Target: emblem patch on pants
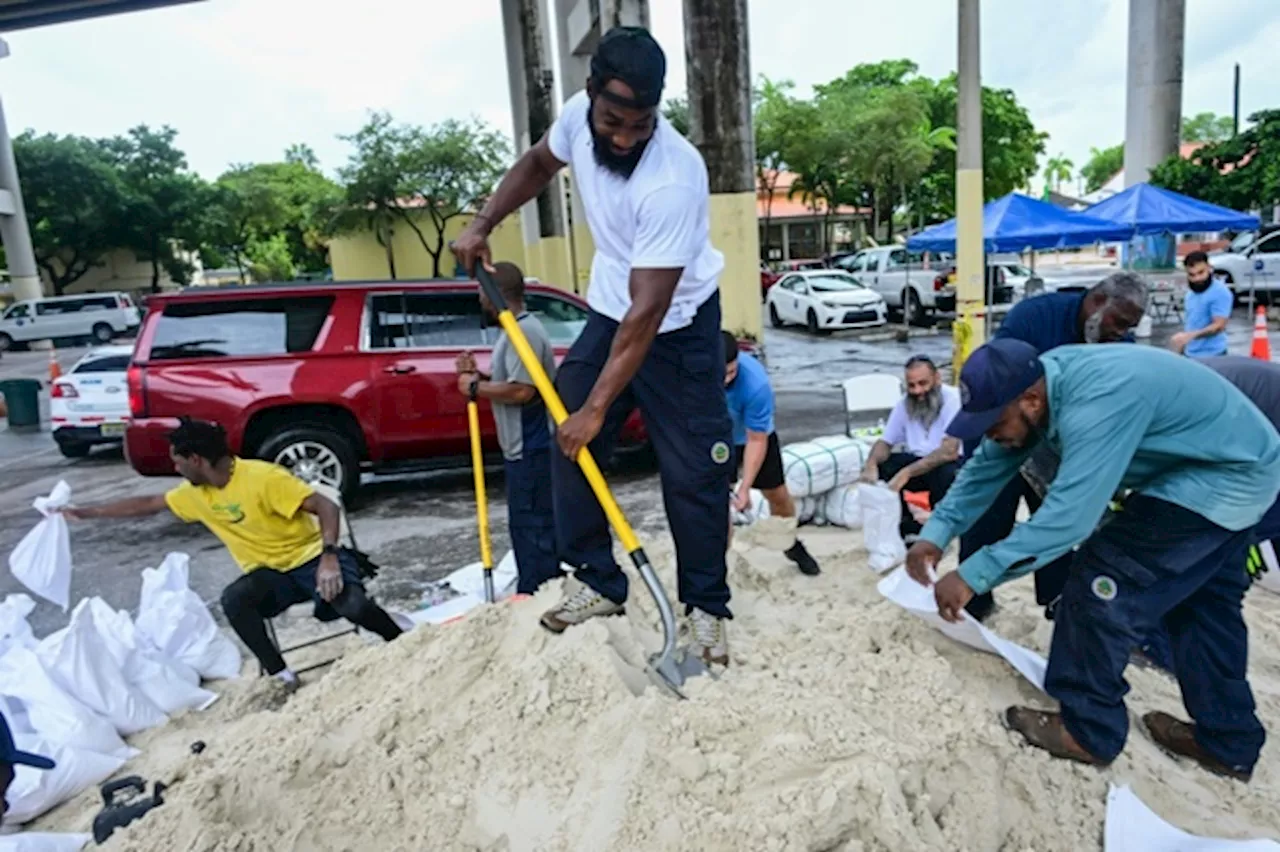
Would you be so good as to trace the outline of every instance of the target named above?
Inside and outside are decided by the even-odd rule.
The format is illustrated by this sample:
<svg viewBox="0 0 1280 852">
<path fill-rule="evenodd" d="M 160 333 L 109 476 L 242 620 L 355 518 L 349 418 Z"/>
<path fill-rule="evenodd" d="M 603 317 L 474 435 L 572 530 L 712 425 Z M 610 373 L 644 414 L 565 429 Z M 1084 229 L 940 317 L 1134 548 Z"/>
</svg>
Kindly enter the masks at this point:
<svg viewBox="0 0 1280 852">
<path fill-rule="evenodd" d="M 711 457 L 714 462 L 722 465 L 728 462 L 730 457 L 730 450 L 726 442 L 722 441 L 718 441 L 711 446 Z"/>
<path fill-rule="evenodd" d="M 1091 583 L 1091 590 L 1096 597 L 1104 601 L 1112 601 L 1116 596 L 1118 591 L 1115 582 L 1112 578 L 1105 576 L 1096 576 Z"/>
</svg>

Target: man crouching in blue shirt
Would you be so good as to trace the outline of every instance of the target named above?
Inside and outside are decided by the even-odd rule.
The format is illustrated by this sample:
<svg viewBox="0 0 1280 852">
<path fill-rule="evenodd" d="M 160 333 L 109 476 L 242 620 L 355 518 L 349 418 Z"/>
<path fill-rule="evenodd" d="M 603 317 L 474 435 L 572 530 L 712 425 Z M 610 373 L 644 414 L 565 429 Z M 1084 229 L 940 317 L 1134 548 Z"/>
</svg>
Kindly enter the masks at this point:
<svg viewBox="0 0 1280 852">
<path fill-rule="evenodd" d="M 1056 757 L 1105 766 L 1122 752 L 1128 730 L 1123 673 L 1138 638 L 1162 622 L 1170 633 L 1176 674 L 1191 724 L 1157 711 L 1142 718 L 1153 739 L 1166 750 L 1232 779 L 1249 781 L 1265 738 L 1247 678 L 1247 633 L 1240 606 L 1250 581 L 1241 566 L 1255 526 L 1280 492 L 1280 435 L 1242 392 L 1206 365 L 1146 347 L 1064 346 L 1042 355 L 1021 340 L 996 340 L 974 352 L 960 373 L 963 407 L 948 431 L 962 439 L 986 435 L 907 555 L 907 569 L 923 585 L 950 540 L 966 530 L 1017 471 L 1032 449 L 1043 441 L 1060 453 L 1062 463 L 1039 511 L 1003 541 L 975 552 L 935 585 L 939 614 L 955 622 L 974 594 L 1047 565 L 1081 540 L 1061 595 L 1044 688 L 1062 705 L 1060 714 L 1013 706 L 1005 712 L 1009 726 Z M 1121 511 L 1108 512 L 1108 502 L 1119 489 L 1129 490 Z"/>
</svg>

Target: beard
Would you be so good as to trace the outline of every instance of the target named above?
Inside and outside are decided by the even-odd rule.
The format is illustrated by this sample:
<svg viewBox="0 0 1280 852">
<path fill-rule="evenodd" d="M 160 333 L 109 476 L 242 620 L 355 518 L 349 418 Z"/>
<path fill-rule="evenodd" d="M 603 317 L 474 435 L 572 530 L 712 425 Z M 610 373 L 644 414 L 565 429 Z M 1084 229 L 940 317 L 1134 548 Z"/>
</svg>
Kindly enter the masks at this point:
<svg viewBox="0 0 1280 852">
<path fill-rule="evenodd" d="M 931 427 L 940 415 L 943 402 L 941 385 L 937 385 L 922 396 L 918 397 L 908 394 L 906 398 L 907 415 L 913 420 L 921 422 L 927 429 Z"/>
<path fill-rule="evenodd" d="M 640 162 L 650 140 L 640 142 L 626 155 L 618 155 L 613 152 L 610 138 L 597 133 L 593 122 L 593 105 L 587 111 L 587 122 L 593 144 L 593 155 L 598 165 L 625 179 L 629 179 Z"/>
<path fill-rule="evenodd" d="M 1198 294 L 1205 292 L 1210 286 L 1213 280 L 1212 276 L 1201 282 L 1193 282 L 1188 279 L 1188 287 L 1194 292 Z"/>
<path fill-rule="evenodd" d="M 1084 342 L 1088 344 L 1100 343 L 1102 338 L 1102 329 L 1103 313 L 1100 309 L 1086 319 L 1083 331 Z"/>
</svg>

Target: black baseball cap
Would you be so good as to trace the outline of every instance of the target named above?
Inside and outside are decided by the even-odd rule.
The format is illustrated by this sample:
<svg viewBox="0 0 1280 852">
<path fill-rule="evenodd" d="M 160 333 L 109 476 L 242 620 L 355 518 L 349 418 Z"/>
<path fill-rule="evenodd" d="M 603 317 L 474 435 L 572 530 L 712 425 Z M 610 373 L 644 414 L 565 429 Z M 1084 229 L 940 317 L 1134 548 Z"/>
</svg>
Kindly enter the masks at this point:
<svg viewBox="0 0 1280 852">
<path fill-rule="evenodd" d="M 600 40 L 590 62 L 590 74 L 595 93 L 625 107 L 645 109 L 657 106 L 660 102 L 665 80 L 666 63 L 665 54 L 648 30 L 641 27 L 619 27 L 609 29 Z M 634 98 L 624 98 L 604 90 L 607 83 L 615 79 L 627 85 L 634 92 Z"/>
<path fill-rule="evenodd" d="M 5 763 L 13 765 L 23 765 L 38 769 L 46 770 L 53 769 L 55 765 L 54 761 L 48 758 L 18 750 L 14 741 L 7 719 L 0 713 L 0 763 Z"/>
<path fill-rule="evenodd" d="M 1036 349 L 1024 341 L 1008 338 L 997 338 L 974 351 L 965 363 L 960 376 L 959 388 L 963 407 L 947 427 L 947 434 L 965 441 L 976 439 L 982 436 L 999 420 L 1004 409 L 1044 375 L 1044 369 Z"/>
</svg>

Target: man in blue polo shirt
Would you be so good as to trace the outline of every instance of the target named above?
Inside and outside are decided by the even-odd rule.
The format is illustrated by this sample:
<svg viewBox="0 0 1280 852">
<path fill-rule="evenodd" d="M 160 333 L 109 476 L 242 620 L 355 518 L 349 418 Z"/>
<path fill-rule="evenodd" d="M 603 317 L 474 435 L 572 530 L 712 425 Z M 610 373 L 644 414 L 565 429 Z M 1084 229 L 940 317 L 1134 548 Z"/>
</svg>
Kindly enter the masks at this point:
<svg viewBox="0 0 1280 852">
<path fill-rule="evenodd" d="M 1147 303 L 1147 285 L 1139 275 L 1118 271 L 1086 291 L 1042 294 L 1019 302 L 1006 316 L 993 339 L 1016 339 L 1030 344 L 1041 354 L 1068 344 L 1121 342 L 1131 339 L 1130 332 L 1140 321 Z M 960 555 L 962 559 L 1007 537 L 1013 530 L 1020 501 L 1025 499 L 1032 514 L 1041 506 L 1044 484 L 1052 479 L 1056 468 L 1056 459 L 1048 449 L 1042 449 L 1024 465 L 1023 475 L 1012 479 L 988 509 L 960 539 Z M 1045 607 L 1046 618 L 1052 618 L 1054 600 L 1058 599 L 1071 555 L 1066 553 L 1056 565 L 1048 566 L 1035 575 L 1037 603 Z M 968 608 L 971 615 L 981 620 L 994 609 L 994 598 L 989 593 L 976 596 Z M 971 458 L 978 441 L 969 441 L 964 446 L 964 458 Z"/>
<path fill-rule="evenodd" d="M 736 338 L 725 330 L 721 335 L 725 356 L 725 381 L 727 406 L 732 420 L 735 449 L 735 467 L 740 476 L 738 489 L 733 496 L 734 508 L 742 512 L 750 506 L 750 490 L 757 487 L 770 503 L 770 517 L 794 520 L 797 514 L 794 501 L 787 488 L 779 441 L 774 424 L 775 402 L 767 371 L 752 355 L 739 351 Z M 784 553 L 804 574 L 812 576 L 820 573 L 820 567 L 798 538 Z"/>
<path fill-rule="evenodd" d="M 1142 717 L 1153 739 L 1165 749 L 1226 777 L 1248 782 L 1265 738 L 1247 678 L 1247 633 L 1240 606 L 1250 581 L 1241 566 L 1256 526 L 1280 491 L 1280 437 L 1269 421 L 1238 388 L 1203 364 L 1152 348 L 1067 346 L 1042 355 L 1022 341 L 996 340 L 971 354 L 959 381 L 966 402 L 949 429 L 960 439 L 985 437 L 907 555 L 907 571 L 925 585 L 945 546 L 983 512 L 1038 444 L 1057 450 L 1062 461 L 1041 509 L 1004 541 L 981 549 L 936 583 L 935 596 L 941 616 L 955 622 L 974 594 L 1047 565 L 1083 540 L 1072 562 L 1056 619 L 1044 688 L 1062 705 L 1058 714 L 1011 706 L 1006 721 L 1032 744 L 1058 757 L 1098 765 L 1110 764 L 1122 751 L 1128 732 L 1123 673 L 1137 639 L 1162 624 L 1170 634 L 1176 674 L 1191 724 L 1159 711 Z M 1121 511 L 1107 510 L 1114 493 L 1128 489 Z"/>
<path fill-rule="evenodd" d="M 1171 350 L 1196 358 L 1227 355 L 1227 339 L 1226 328 L 1235 299 L 1227 286 L 1215 279 L 1206 252 L 1196 251 L 1188 254 L 1184 262 L 1188 285 L 1185 301 L 1185 330 L 1173 336 L 1169 343 Z"/>
</svg>

